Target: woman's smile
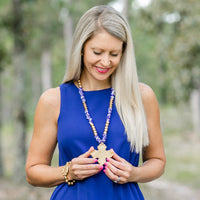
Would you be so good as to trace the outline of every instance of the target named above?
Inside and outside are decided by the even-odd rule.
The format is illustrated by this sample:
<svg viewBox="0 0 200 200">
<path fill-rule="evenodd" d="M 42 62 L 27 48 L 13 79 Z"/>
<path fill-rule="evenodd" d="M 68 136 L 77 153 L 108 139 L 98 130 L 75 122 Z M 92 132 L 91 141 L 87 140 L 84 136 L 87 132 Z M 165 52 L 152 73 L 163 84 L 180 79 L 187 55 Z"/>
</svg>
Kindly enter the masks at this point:
<svg viewBox="0 0 200 200">
<path fill-rule="evenodd" d="M 100 73 L 104 74 L 108 72 L 110 69 L 111 68 L 104 68 L 96 66 L 95 65 L 96 70 Z"/>
</svg>

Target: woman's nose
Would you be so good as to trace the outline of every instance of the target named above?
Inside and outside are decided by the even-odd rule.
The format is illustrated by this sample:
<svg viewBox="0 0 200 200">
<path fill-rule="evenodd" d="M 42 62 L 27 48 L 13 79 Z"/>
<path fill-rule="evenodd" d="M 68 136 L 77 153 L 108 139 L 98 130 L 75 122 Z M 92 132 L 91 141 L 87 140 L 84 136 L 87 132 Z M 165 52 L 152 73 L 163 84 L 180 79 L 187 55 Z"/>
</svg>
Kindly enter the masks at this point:
<svg viewBox="0 0 200 200">
<path fill-rule="evenodd" d="M 109 66 L 111 62 L 109 56 L 105 56 L 101 58 L 101 62 L 103 66 Z"/>
</svg>

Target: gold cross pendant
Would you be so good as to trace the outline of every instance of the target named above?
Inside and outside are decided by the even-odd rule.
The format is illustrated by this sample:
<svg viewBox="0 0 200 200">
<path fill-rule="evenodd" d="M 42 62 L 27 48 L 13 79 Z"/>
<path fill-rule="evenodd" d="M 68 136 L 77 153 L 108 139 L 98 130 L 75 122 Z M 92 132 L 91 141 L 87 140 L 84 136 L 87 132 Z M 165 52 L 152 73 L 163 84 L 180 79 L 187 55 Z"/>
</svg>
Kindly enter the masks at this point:
<svg viewBox="0 0 200 200">
<path fill-rule="evenodd" d="M 101 166 L 102 165 L 106 162 L 106 158 L 109 158 L 113 156 L 112 150 L 106 150 L 107 146 L 103 143 L 100 143 L 97 148 L 98 148 L 98 150 L 94 150 L 91 154 L 92 157 L 94 158 L 98 158 L 98 162 Z"/>
</svg>

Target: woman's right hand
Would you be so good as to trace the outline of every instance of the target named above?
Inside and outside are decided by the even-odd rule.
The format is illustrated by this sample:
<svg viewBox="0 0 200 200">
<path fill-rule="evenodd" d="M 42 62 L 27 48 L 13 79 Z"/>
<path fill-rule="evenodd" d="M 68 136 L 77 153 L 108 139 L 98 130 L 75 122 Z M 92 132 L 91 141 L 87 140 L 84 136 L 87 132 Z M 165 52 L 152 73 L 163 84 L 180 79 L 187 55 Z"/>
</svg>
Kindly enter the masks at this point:
<svg viewBox="0 0 200 200">
<path fill-rule="evenodd" d="M 93 150 L 94 152 L 94 147 L 90 147 L 90 149 L 86 152 L 78 157 L 71 160 L 71 164 L 69 168 L 68 179 L 71 180 L 82 180 L 89 177 L 94 175 L 100 172 L 103 168 L 103 166 L 99 164 L 95 163 L 97 162 L 97 159 L 91 158 L 89 158 L 92 152 Z"/>
</svg>

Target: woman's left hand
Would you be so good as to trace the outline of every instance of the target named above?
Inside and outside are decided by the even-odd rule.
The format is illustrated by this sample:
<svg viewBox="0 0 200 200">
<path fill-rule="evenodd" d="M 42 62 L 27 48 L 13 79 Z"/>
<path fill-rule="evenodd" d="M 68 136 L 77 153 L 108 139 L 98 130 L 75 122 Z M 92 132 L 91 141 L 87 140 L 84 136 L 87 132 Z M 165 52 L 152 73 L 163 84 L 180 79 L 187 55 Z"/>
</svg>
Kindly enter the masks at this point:
<svg viewBox="0 0 200 200">
<path fill-rule="evenodd" d="M 119 156 L 113 151 L 113 155 L 114 154 L 112 158 L 107 159 L 107 161 L 105 164 L 105 169 L 104 171 L 107 176 L 114 182 L 119 184 L 123 184 L 128 182 L 132 182 L 135 172 L 136 167 L 135 167 L 124 159 Z"/>
</svg>

